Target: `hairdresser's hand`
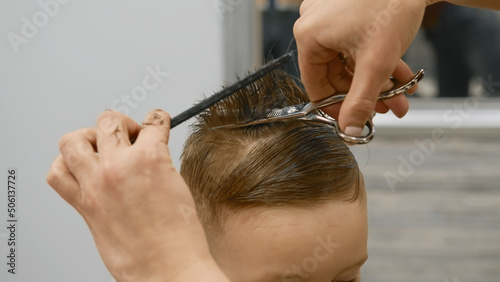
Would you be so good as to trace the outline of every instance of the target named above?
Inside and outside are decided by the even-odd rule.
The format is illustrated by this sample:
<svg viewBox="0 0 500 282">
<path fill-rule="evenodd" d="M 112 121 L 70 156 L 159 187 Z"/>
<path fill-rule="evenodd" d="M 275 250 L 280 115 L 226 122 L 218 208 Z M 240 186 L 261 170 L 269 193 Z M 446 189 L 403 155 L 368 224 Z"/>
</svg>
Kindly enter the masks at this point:
<svg viewBox="0 0 500 282">
<path fill-rule="evenodd" d="M 206 278 L 210 281 L 228 281 L 210 256 L 204 232 L 198 219 L 191 193 L 183 179 L 173 166 L 167 146 L 169 134 L 169 117 L 167 113 L 157 110 L 149 114 L 142 127 L 126 116 L 112 111 L 105 112 L 98 119 L 96 128 L 82 129 L 66 135 L 59 141 L 60 154 L 54 161 L 47 177 L 47 182 L 69 203 L 81 214 L 89 226 L 102 259 L 109 270 L 118 281 L 198 281 Z M 131 145 L 130 139 L 136 139 L 135 143 Z"/>
<path fill-rule="evenodd" d="M 300 17 L 294 25 L 294 34 L 297 41 L 299 65 L 303 84 L 312 101 L 318 100 L 335 92 L 337 79 L 335 75 L 344 65 L 337 58 L 341 51 L 357 65 L 349 92 L 339 111 L 338 106 L 325 109 L 328 114 L 338 118 L 341 129 L 352 135 L 360 135 L 361 129 L 374 109 L 382 113 L 390 109 L 399 117 L 404 116 L 408 110 L 408 102 L 405 96 L 401 95 L 383 102 L 376 102 L 377 97 L 382 88 L 387 88 L 388 80 L 391 74 L 397 79 L 405 82 L 412 78 L 413 74 L 406 64 L 400 59 L 413 39 L 420 25 L 425 7 L 425 0 L 309 0 L 305 0 L 300 7 Z M 408 92 L 413 93 L 416 87 Z"/>
</svg>

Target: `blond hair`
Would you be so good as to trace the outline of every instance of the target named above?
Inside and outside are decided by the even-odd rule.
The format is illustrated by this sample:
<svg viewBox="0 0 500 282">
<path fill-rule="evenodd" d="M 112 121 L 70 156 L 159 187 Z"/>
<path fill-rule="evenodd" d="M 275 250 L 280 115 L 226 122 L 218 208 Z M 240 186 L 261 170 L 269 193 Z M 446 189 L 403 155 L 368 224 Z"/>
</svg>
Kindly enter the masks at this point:
<svg viewBox="0 0 500 282">
<path fill-rule="evenodd" d="M 356 200 L 359 194 L 360 173 L 355 159 L 345 144 L 339 139 L 331 126 L 322 123 L 301 121 L 283 121 L 238 128 L 213 128 L 218 126 L 263 118 L 270 109 L 308 102 L 307 96 L 287 74 L 277 71 L 270 74 L 215 105 L 198 116 L 197 122 L 192 126 L 192 132 L 185 144 L 182 156 L 181 172 L 190 188 L 196 203 L 199 216 L 207 231 L 215 230 L 222 231 L 225 213 L 255 207 L 290 206 L 316 206 L 333 199 L 346 200 Z"/>
</svg>

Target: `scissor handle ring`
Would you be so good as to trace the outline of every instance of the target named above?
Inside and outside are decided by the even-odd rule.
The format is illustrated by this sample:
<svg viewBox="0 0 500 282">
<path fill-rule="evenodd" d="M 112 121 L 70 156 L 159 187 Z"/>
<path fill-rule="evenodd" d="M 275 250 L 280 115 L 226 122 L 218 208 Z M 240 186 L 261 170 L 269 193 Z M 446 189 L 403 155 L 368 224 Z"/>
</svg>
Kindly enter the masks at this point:
<svg viewBox="0 0 500 282">
<path fill-rule="evenodd" d="M 368 120 L 364 126 L 368 128 L 368 132 L 366 135 L 362 136 L 354 136 L 346 134 L 336 125 L 335 127 L 339 137 L 340 138 L 345 142 L 350 145 L 362 144 L 366 144 L 370 142 L 373 138 L 375 134 L 375 127 L 373 123 L 372 119 L 375 115 L 375 112 L 370 115 L 370 116 Z"/>
<path fill-rule="evenodd" d="M 366 144 L 372 140 L 375 134 L 375 128 L 372 119 L 375 115 L 374 111 L 370 116 L 368 120 L 365 125 L 368 129 L 368 133 L 363 136 L 352 136 L 344 133 L 340 128 L 337 121 L 333 118 L 328 116 L 321 116 L 314 114 L 310 114 L 306 116 L 297 119 L 312 121 L 317 121 L 328 124 L 334 127 L 337 136 L 341 139 L 346 143 L 350 145 L 362 144 Z"/>
</svg>

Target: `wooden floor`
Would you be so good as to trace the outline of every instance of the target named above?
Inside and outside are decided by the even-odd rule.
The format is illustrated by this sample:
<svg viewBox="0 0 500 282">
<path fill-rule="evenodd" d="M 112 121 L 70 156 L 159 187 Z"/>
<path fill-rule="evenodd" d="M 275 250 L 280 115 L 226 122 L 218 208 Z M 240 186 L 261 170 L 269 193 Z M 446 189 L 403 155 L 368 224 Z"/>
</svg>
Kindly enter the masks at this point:
<svg viewBox="0 0 500 282">
<path fill-rule="evenodd" d="M 432 129 L 399 130 L 395 129 L 379 129 L 375 138 L 369 145 L 352 147 L 364 176 L 368 194 L 369 222 L 369 259 L 362 269 L 363 281 L 396 281 L 455 282 L 500 281 L 500 129 L 467 130 L 443 129 L 444 142 L 432 141 Z M 418 143 L 427 145 L 418 147 Z"/>
</svg>

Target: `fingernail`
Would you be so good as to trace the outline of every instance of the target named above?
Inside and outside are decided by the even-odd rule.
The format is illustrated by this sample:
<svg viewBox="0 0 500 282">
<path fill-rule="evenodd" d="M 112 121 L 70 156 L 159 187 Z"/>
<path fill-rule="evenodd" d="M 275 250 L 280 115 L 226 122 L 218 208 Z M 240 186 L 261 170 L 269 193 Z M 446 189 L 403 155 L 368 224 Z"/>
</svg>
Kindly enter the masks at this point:
<svg viewBox="0 0 500 282">
<path fill-rule="evenodd" d="M 362 128 L 353 126 L 347 126 L 345 129 L 344 133 L 348 135 L 357 137 L 361 137 L 362 133 Z"/>
<path fill-rule="evenodd" d="M 156 112 L 151 112 L 146 119 L 143 124 L 143 126 L 146 125 L 161 125 L 165 124 L 165 118 L 161 115 Z"/>
<path fill-rule="evenodd" d="M 406 92 L 406 93 L 411 96 L 412 95 L 417 91 L 419 86 L 418 83 L 416 84 Z"/>
</svg>

